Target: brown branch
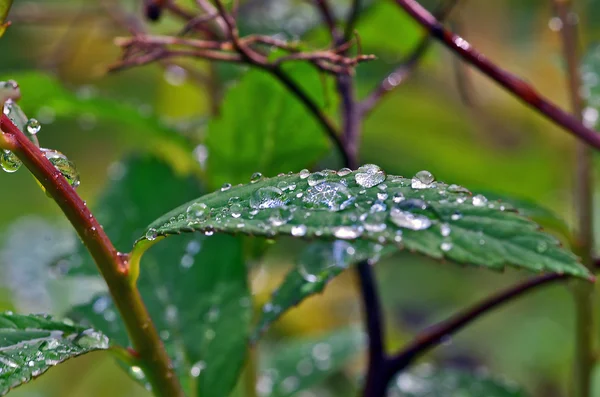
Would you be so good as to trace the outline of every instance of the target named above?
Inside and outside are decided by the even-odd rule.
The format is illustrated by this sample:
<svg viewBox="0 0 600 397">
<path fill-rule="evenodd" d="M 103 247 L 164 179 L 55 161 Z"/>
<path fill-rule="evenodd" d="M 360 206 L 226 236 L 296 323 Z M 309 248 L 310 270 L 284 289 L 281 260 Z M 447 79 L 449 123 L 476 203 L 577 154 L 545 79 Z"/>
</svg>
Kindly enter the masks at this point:
<svg viewBox="0 0 600 397">
<path fill-rule="evenodd" d="M 442 343 L 444 339 L 452 335 L 479 318 L 483 315 L 490 312 L 500 306 L 526 293 L 545 285 L 566 280 L 569 276 L 562 274 L 549 274 L 532 278 L 526 281 L 511 287 L 482 301 L 467 309 L 421 333 L 410 343 L 406 346 L 396 355 L 389 358 L 384 373 L 385 382 L 387 385 L 397 373 L 405 369 L 419 357 L 432 348 Z"/>
<path fill-rule="evenodd" d="M 394 71 L 384 78 L 382 82 L 366 97 L 360 102 L 360 111 L 363 117 L 366 117 L 372 110 L 383 98 L 387 94 L 405 82 L 409 78 L 419 65 L 424 56 L 430 47 L 433 40 L 431 34 L 427 33 L 415 46 L 411 52 L 400 64 Z M 437 19 L 441 21 L 446 19 L 457 4 L 459 0 L 448 0 L 442 3 L 439 9 L 435 14 Z"/>
<path fill-rule="evenodd" d="M 514 75 L 504 70 L 491 62 L 481 53 L 474 49 L 470 43 L 463 38 L 446 30 L 438 20 L 415 0 L 394 0 L 397 4 L 407 12 L 411 17 L 425 28 L 431 35 L 464 60 L 498 83 L 518 98 L 570 133 L 594 147 L 600 149 L 600 134 L 585 126 L 582 122 L 539 94 L 533 87 Z"/>
<path fill-rule="evenodd" d="M 85 203 L 62 175 L 43 154 L 12 122 L 6 115 L 2 114 L 0 120 L 0 146 L 11 148 L 57 203 L 76 231 L 95 261 L 107 285 L 115 305 L 119 311 L 135 350 L 144 364 L 144 371 L 155 392 L 160 396 L 183 396 L 183 392 L 175 375 L 170 359 L 145 307 L 137 288 L 131 281 L 128 274 L 129 270 L 127 256 L 118 253 L 110 240 Z"/>
</svg>

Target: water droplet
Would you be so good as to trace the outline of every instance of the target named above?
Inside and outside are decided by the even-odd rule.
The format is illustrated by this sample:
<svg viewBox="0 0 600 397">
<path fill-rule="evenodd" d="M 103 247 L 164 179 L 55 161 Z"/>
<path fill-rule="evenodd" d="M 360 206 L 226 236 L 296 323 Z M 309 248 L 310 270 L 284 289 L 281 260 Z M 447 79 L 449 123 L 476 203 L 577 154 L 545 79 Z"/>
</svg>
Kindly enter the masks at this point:
<svg viewBox="0 0 600 397">
<path fill-rule="evenodd" d="M 299 172 L 299 175 L 301 179 L 305 179 L 309 177 L 310 175 L 310 171 L 308 169 L 304 169 Z"/>
<path fill-rule="evenodd" d="M 207 211 L 207 205 L 204 203 L 192 203 L 187 209 L 186 211 L 186 215 L 188 219 L 198 219 L 202 220 L 205 216 Z"/>
<path fill-rule="evenodd" d="M 451 229 L 449 225 L 445 223 L 442 223 L 440 227 L 441 234 L 443 237 L 447 237 L 450 235 L 451 231 Z"/>
<path fill-rule="evenodd" d="M 250 178 L 251 183 L 255 183 L 259 181 L 263 178 L 263 175 L 259 172 L 254 172 L 256 173 L 252 174 L 251 179 Z"/>
<path fill-rule="evenodd" d="M 548 248 L 548 244 L 544 241 L 540 241 L 537 245 L 536 249 L 538 253 L 544 253 Z"/>
<path fill-rule="evenodd" d="M 374 187 L 383 182 L 386 178 L 385 172 L 381 170 L 381 168 L 373 164 L 367 164 L 360 167 L 355 175 L 355 180 L 357 184 L 363 187 L 368 188 Z"/>
<path fill-rule="evenodd" d="M 340 268 L 344 269 L 349 267 L 356 253 L 355 248 L 348 242 L 339 240 L 332 243 L 324 242 L 316 242 L 309 245 L 300 255 L 298 261 L 298 271 L 306 281 L 313 283 L 319 281 L 324 275 L 326 278 L 328 269 L 333 268 Z"/>
<path fill-rule="evenodd" d="M 291 228 L 291 232 L 292 236 L 298 237 L 302 237 L 303 236 L 307 233 L 307 226 L 305 225 L 296 225 L 298 226 L 294 226 Z"/>
<path fill-rule="evenodd" d="M 349 168 L 343 168 L 339 170 L 338 169 L 337 174 L 339 176 L 345 176 L 351 173 L 353 171 Z"/>
<path fill-rule="evenodd" d="M 54 166 L 62 175 L 73 188 L 77 188 L 80 184 L 79 174 L 74 165 L 65 155 L 58 151 L 50 149 L 41 148 L 40 150 L 44 153 L 45 156 Z"/>
<path fill-rule="evenodd" d="M 392 208 L 390 215 L 391 219 L 393 223 L 400 227 L 409 229 L 414 230 L 424 230 L 430 227 L 432 224 L 431 220 L 425 216 L 419 214 L 415 214 L 396 208 Z"/>
<path fill-rule="evenodd" d="M 293 218 L 293 213 L 289 208 L 281 207 L 274 210 L 273 212 L 269 217 L 269 221 L 272 225 L 277 227 L 285 224 Z"/>
<path fill-rule="evenodd" d="M 156 239 L 157 237 L 157 230 L 153 228 L 149 228 L 145 236 L 147 240 L 152 241 Z"/>
<path fill-rule="evenodd" d="M 451 250 L 453 246 L 453 245 L 451 242 L 445 241 L 441 243 L 440 248 L 442 251 L 447 252 Z"/>
<path fill-rule="evenodd" d="M 32 118 L 30 119 L 29 119 L 26 125 L 26 129 L 28 133 L 34 135 L 38 133 L 41 129 L 41 125 L 37 119 L 33 118 Z"/>
<path fill-rule="evenodd" d="M 471 192 L 467 189 L 461 186 L 454 184 L 452 184 L 447 187 L 447 191 L 453 193 L 462 193 L 471 194 Z"/>
<path fill-rule="evenodd" d="M 226 191 L 228 190 L 233 186 L 229 183 L 224 183 L 221 188 L 220 190 L 222 191 Z"/>
<path fill-rule="evenodd" d="M 282 190 L 271 186 L 261 188 L 257 189 L 252 195 L 249 202 L 250 207 L 257 209 L 276 208 L 280 207 L 285 205 L 283 193 Z"/>
<path fill-rule="evenodd" d="M 323 209 L 331 211 L 339 211 L 348 207 L 354 200 L 354 198 L 347 187 L 340 183 L 334 182 L 322 182 L 318 184 L 310 187 L 302 198 L 303 202 L 311 205 L 311 208 L 318 209 Z"/>
<path fill-rule="evenodd" d="M 481 207 L 487 204 L 488 201 L 486 197 L 480 194 L 478 194 L 472 198 L 472 202 L 473 206 L 480 207 Z"/>
<path fill-rule="evenodd" d="M 239 218 L 242 214 L 242 210 L 243 208 L 241 204 L 235 203 L 230 206 L 230 212 L 232 217 L 235 218 Z"/>
<path fill-rule="evenodd" d="M 0 166 L 5 172 L 12 173 L 17 171 L 21 167 L 22 163 L 20 159 L 12 152 L 7 150 L 2 150 L 0 153 Z"/>
<path fill-rule="evenodd" d="M 431 172 L 424 170 L 417 172 L 415 176 L 411 180 L 411 187 L 414 189 L 424 189 L 431 188 L 433 183 L 435 179 Z"/>
<path fill-rule="evenodd" d="M 336 238 L 343 239 L 356 239 L 361 235 L 363 231 L 362 227 L 356 226 L 340 226 L 333 228 L 333 234 Z"/>
<path fill-rule="evenodd" d="M 394 203 L 399 203 L 405 199 L 404 194 L 400 192 L 395 192 L 392 199 Z"/>
<path fill-rule="evenodd" d="M 387 214 L 384 209 L 384 211 L 374 211 L 367 214 L 363 222 L 365 229 L 369 232 L 375 233 L 380 232 L 386 229 L 387 225 L 386 224 Z"/>
<path fill-rule="evenodd" d="M 314 186 L 325 181 L 327 175 L 323 172 L 316 172 L 307 177 L 309 178 L 307 180 L 309 186 Z"/>
<path fill-rule="evenodd" d="M 456 221 L 462 218 L 462 213 L 458 212 L 460 211 L 455 211 L 451 216 L 451 220 Z"/>
</svg>

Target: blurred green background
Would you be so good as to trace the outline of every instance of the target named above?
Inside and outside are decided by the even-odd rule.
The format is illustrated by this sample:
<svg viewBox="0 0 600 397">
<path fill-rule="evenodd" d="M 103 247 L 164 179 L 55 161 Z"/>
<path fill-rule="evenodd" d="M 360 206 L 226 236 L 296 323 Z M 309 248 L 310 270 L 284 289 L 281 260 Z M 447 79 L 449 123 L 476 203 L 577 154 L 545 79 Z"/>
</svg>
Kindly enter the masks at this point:
<svg viewBox="0 0 600 397">
<path fill-rule="evenodd" d="M 388 95 L 365 122 L 360 154 L 362 163 L 375 162 L 391 174 L 409 176 L 422 169 L 430 170 L 437 179 L 466 186 L 475 191 L 490 191 L 528 199 L 548 207 L 570 223 L 573 217 L 571 199 L 574 140 L 464 64 L 436 43 L 410 80 Z M 154 65 L 111 74 L 105 70 L 121 56 L 112 39 L 129 34 L 113 17 L 120 8 L 141 18 L 141 1 L 53 1 L 16 1 L 9 19 L 14 23 L 1 40 L 0 78 L 17 78 L 30 70 L 52 75 L 79 98 L 98 97 L 116 99 L 143 115 L 151 112 L 197 144 L 195 152 L 201 175 L 205 170 L 204 131 L 216 103 L 214 92 L 181 69 Z M 568 396 L 574 346 L 573 303 L 566 287 L 551 285 L 482 318 L 429 355 L 431 361 L 488 370 L 525 386 L 535 396 Z M 0 254 L 0 309 L 15 309 L 24 313 L 42 311 L 63 314 L 69 304 L 103 287 L 92 279 L 84 286 L 64 281 L 46 267 L 45 257 L 66 252 L 75 243 L 55 204 L 45 196 L 25 169 L 13 174 L 0 173 L 0 232 L 3 236 Z M 493 60 L 532 83 L 541 93 L 567 108 L 567 101 L 558 34 L 551 29 L 552 2 L 539 0 L 462 1 L 455 9 L 448 23 Z M 419 330 L 528 275 L 521 272 L 492 273 L 402 254 L 378 264 L 377 275 L 388 320 L 386 327 L 391 347 L 398 348 Z M 43 146 L 60 150 L 76 164 L 81 175 L 80 195 L 92 205 L 122 155 L 143 149 L 160 152 L 161 141 L 145 134 L 143 125 L 136 130 L 112 117 L 100 117 L 85 112 L 61 116 L 51 106 L 39 108 L 36 115 L 27 110 L 26 97 L 35 95 L 35 84 L 23 91 L 23 110 L 44 124 L 39 136 Z M 356 79 L 360 96 L 367 94 L 420 39 L 424 33 L 391 1 L 377 1 L 364 9 L 357 27 L 365 53 L 377 54 L 378 60 L 358 67 Z M 13 396 L 145 396 L 147 392 L 130 381 L 106 353 L 95 353 L 54 368 L 44 377 L 15 391 Z M 353 274 L 345 274 L 330 285 L 323 294 L 312 298 L 283 317 L 272 334 L 273 339 L 318 333 L 361 320 Z M 282 31 L 290 39 L 300 35 L 307 43 L 322 46 L 327 38 L 309 1 L 265 0 L 243 2 L 242 30 L 270 33 Z M 255 269 L 251 277 L 257 303 L 263 301 L 293 262 L 290 250 L 298 250 L 299 244 L 285 240 L 273 246 L 265 263 Z M 589 0 L 576 0 L 583 50 L 600 36 L 600 2 Z M 209 76 L 219 91 L 225 92 L 245 69 L 228 65 L 211 66 L 202 61 L 184 61 L 185 65 Z M 158 23 L 145 26 L 151 32 L 174 34 L 183 25 L 168 15 Z M 34 232 L 48 243 L 32 248 L 22 241 Z M 342 380 L 334 377 L 319 395 L 342 395 L 333 391 Z M 339 167 L 334 156 L 327 156 L 312 168 Z M 347 1 L 335 2 L 343 16 Z M 327 109 L 335 112 L 335 100 L 331 97 Z M 248 101 L 261 102 L 260 92 Z M 435 1 L 422 1 L 433 9 Z M 246 177 L 261 169 L 248 169 Z M 193 0 L 181 4 L 192 7 Z"/>
</svg>

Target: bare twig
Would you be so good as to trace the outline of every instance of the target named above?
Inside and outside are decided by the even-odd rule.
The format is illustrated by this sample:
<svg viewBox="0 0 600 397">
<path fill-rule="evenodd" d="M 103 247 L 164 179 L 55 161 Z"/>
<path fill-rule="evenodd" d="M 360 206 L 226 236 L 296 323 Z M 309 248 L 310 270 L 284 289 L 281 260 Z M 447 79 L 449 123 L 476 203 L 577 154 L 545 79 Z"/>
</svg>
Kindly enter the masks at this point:
<svg viewBox="0 0 600 397">
<path fill-rule="evenodd" d="M 489 61 L 485 56 L 472 47 L 470 43 L 463 38 L 446 30 L 438 20 L 415 0 L 394 0 L 401 7 L 438 40 L 469 63 L 502 86 L 518 98 L 570 133 L 594 147 L 600 149 L 600 134 L 587 127 L 580 121 L 537 92 L 532 86 Z"/>
</svg>

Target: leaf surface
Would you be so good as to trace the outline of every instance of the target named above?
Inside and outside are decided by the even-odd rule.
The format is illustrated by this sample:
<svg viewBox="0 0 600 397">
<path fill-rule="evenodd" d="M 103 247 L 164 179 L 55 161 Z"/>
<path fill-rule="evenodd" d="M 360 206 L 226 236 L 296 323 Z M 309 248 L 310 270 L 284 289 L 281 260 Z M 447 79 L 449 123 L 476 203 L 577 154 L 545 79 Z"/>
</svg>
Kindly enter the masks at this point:
<svg viewBox="0 0 600 397">
<path fill-rule="evenodd" d="M 0 395 L 4 395 L 14 388 L 28 382 L 32 379 L 39 376 L 52 367 L 68 359 L 76 357 L 89 352 L 108 349 L 109 341 L 105 335 L 92 329 L 77 325 L 69 321 L 61 321 L 45 315 L 18 315 L 10 312 L 0 313 Z"/>
<path fill-rule="evenodd" d="M 562 248 L 556 238 L 541 231 L 538 225 L 517 213 L 512 205 L 490 200 L 481 195 L 472 196 L 466 188 L 435 181 L 427 171 L 420 172 L 412 178 L 388 176 L 376 165 L 365 165 L 358 170 L 324 171 L 311 174 L 306 171 L 253 181 L 248 184 L 232 187 L 225 185 L 222 189 L 187 203 L 166 214 L 150 224 L 141 240 L 153 240 L 160 236 L 198 231 L 206 233 L 223 232 L 233 234 L 241 233 L 270 237 L 285 235 L 312 239 L 331 240 L 336 239 L 369 241 L 383 245 L 394 245 L 438 259 L 444 258 L 460 263 L 476 265 L 501 271 L 507 265 L 536 272 L 549 271 L 591 278 L 589 273 L 574 254 Z"/>
</svg>

